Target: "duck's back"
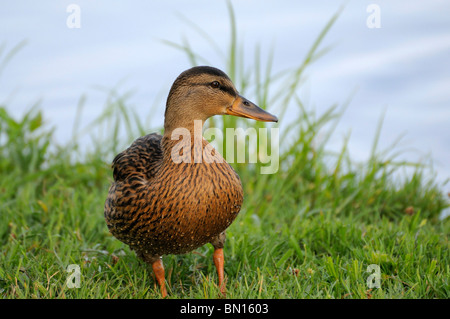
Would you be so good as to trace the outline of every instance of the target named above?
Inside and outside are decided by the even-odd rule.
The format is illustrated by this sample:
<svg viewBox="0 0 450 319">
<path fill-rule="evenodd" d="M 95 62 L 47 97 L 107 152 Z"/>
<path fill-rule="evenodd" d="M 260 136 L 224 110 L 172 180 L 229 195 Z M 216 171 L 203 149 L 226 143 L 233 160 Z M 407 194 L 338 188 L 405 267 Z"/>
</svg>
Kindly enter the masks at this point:
<svg viewBox="0 0 450 319">
<path fill-rule="evenodd" d="M 113 175 L 115 182 L 123 181 L 133 176 L 150 180 L 155 176 L 162 160 L 162 153 L 161 144 L 162 136 L 156 133 L 153 133 L 139 138 L 134 141 L 131 146 L 124 151 L 120 153 L 114 158 L 112 166 L 113 168 Z"/>
<path fill-rule="evenodd" d="M 104 215 L 109 229 L 112 234 L 120 240 L 128 244 L 131 239 L 128 230 L 130 222 L 136 214 L 139 208 L 136 203 L 142 196 L 142 192 L 147 182 L 153 179 L 157 173 L 162 161 L 162 157 L 161 142 L 162 136 L 153 132 L 152 134 L 141 137 L 134 141 L 131 146 L 119 154 L 114 158 L 112 166 L 114 181 L 109 190 L 104 209 Z"/>
</svg>

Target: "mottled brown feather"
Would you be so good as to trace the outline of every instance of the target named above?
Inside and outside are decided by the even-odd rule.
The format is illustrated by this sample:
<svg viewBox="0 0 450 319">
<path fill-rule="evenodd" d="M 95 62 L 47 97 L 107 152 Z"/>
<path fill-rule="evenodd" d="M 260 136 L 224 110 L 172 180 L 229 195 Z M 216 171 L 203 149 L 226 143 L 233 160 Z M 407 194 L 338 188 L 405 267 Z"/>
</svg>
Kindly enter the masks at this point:
<svg viewBox="0 0 450 319">
<path fill-rule="evenodd" d="M 156 134 L 150 134 L 135 141 L 128 149 L 116 156 L 113 163 L 114 183 L 111 185 L 105 205 L 105 216 L 109 230 L 114 236 L 134 249 L 153 256 L 185 253 L 211 242 L 223 247 L 223 243 L 217 242 L 217 238 L 223 233 L 236 217 L 240 210 L 243 199 L 242 186 L 239 177 L 225 160 L 221 163 L 193 163 L 175 163 L 169 158 L 172 147 L 179 141 L 173 141 Z M 203 139 L 202 148 L 209 144 Z"/>
</svg>

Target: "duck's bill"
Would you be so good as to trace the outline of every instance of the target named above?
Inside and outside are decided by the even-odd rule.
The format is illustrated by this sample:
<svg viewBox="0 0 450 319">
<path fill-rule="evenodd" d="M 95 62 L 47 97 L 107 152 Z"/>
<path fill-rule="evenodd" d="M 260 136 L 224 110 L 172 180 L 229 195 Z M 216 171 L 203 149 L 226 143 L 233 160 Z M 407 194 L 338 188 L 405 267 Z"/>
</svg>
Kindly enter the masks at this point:
<svg viewBox="0 0 450 319">
<path fill-rule="evenodd" d="M 278 122 L 278 118 L 262 109 L 253 103 L 249 101 L 243 97 L 239 95 L 231 106 L 226 109 L 226 114 L 236 116 L 253 119 L 255 120 L 269 122 Z"/>
</svg>

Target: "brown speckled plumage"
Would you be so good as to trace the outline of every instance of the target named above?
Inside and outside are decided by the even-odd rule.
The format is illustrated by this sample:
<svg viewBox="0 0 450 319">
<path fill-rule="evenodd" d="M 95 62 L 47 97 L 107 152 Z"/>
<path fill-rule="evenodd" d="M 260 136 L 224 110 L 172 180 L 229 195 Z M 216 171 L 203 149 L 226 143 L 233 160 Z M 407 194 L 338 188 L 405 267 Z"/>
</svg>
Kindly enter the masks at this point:
<svg viewBox="0 0 450 319">
<path fill-rule="evenodd" d="M 229 78 L 220 70 L 209 67 L 196 67 L 182 73 L 173 84 L 167 101 L 165 119 L 165 136 L 154 133 L 139 138 L 127 149 L 115 157 L 112 165 L 114 181 L 109 190 L 104 213 L 108 228 L 115 237 L 131 247 L 143 260 L 152 265 L 165 296 L 163 264 L 158 264 L 162 255 L 186 253 L 210 242 L 220 254 L 214 256 L 219 275 L 220 285 L 223 278 L 223 259 L 222 250 L 225 240 L 225 231 L 239 213 L 243 200 L 243 192 L 240 178 L 233 169 L 218 153 L 212 152 L 217 161 L 210 160 L 208 152 L 203 152 L 204 157 L 202 163 L 194 163 L 194 153 L 200 151 L 194 147 L 201 147 L 201 151 L 210 144 L 204 139 L 199 143 L 195 143 L 192 136 L 190 162 L 175 163 L 171 157 L 172 148 L 180 141 L 173 140 L 170 135 L 175 128 L 182 127 L 193 133 L 193 120 L 204 121 L 212 115 L 221 114 L 228 114 L 248 117 L 260 120 L 272 121 L 276 118 L 258 108 L 253 104 L 239 96 Z M 241 111 L 243 103 L 248 106 L 249 110 Z M 219 82 L 219 88 L 212 82 Z"/>
<path fill-rule="evenodd" d="M 238 214 L 243 200 L 243 193 L 240 179 L 228 163 L 174 163 L 170 158 L 171 144 L 175 143 L 156 134 L 150 134 L 137 140 L 125 151 L 117 156 L 113 165 L 115 181 L 111 187 L 106 203 L 105 214 L 108 226 L 113 235 L 136 251 L 158 257 L 164 255 L 185 253 L 213 241 L 228 227 Z M 203 146 L 208 142 L 203 141 Z M 145 167 L 150 168 L 146 172 Z"/>
</svg>

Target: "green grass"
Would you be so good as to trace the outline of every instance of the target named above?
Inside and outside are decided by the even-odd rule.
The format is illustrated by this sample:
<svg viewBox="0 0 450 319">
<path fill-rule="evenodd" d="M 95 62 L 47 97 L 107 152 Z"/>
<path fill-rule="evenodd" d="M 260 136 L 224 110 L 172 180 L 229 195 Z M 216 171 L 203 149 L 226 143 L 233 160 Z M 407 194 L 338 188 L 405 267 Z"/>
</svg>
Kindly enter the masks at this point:
<svg viewBox="0 0 450 319">
<path fill-rule="evenodd" d="M 231 21 L 231 38 L 228 52 L 219 53 L 225 58 L 224 67 L 242 93 L 280 117 L 280 171 L 271 175 L 259 175 L 260 164 L 233 164 L 243 180 L 245 198 L 241 213 L 229 229 L 225 249 L 228 298 L 450 298 L 449 218 L 440 221 L 439 214 L 449 205 L 441 185 L 426 177 L 430 170 L 423 164 L 398 161 L 399 151 L 394 147 L 379 151 L 375 135 L 372 155 L 366 163 L 354 163 L 347 151 L 348 135 L 340 152 L 335 153 L 328 151 L 327 144 L 346 106 L 332 106 L 321 115 L 304 105 L 298 94 L 306 68 L 329 49 L 320 49 L 322 41 L 340 13 L 333 16 L 298 66 L 279 72 L 272 71 L 274 50 L 263 62 L 260 48 L 256 48 L 253 63 L 244 63 L 232 6 L 228 3 Z M 112 177 L 110 163 L 115 154 L 149 129 L 127 104 L 128 93 L 122 94 L 113 88 L 106 99 L 104 112 L 83 129 L 80 125 L 85 97 L 81 98 L 70 144 L 58 145 L 54 143 L 54 130 L 46 124 L 38 104 L 18 119 L 11 117 L 7 105 L 0 105 L 0 295 L 4 298 L 159 298 L 152 272 L 127 247 L 109 234 L 103 216 L 103 206 Z M 189 254 L 163 257 L 170 298 L 218 298 L 217 278 L 212 260 L 212 246 L 206 245 Z M 261 123 L 230 117 L 218 117 L 209 121 L 209 126 L 228 127 L 265 127 Z M 81 288 L 67 288 L 67 266 L 75 263 L 81 267 Z M 381 288 L 369 288 L 367 266 L 377 264 L 381 270 Z M 185 52 L 193 64 L 205 62 L 185 40 L 182 45 L 170 43 Z M 286 114 L 288 106 L 299 110 L 298 118 L 289 121 Z M 91 135 L 91 147 L 81 147 L 80 139 Z M 216 48 L 220 47 L 206 33 L 200 33 Z M 412 174 L 401 174 L 405 167 L 413 170 Z M 200 29 L 187 21 L 196 30 Z"/>
</svg>

